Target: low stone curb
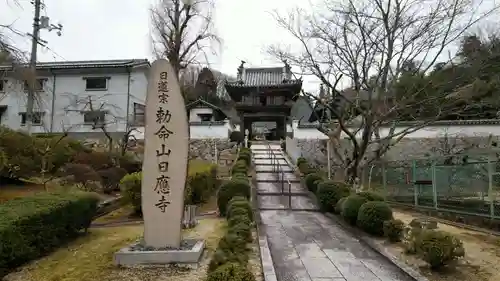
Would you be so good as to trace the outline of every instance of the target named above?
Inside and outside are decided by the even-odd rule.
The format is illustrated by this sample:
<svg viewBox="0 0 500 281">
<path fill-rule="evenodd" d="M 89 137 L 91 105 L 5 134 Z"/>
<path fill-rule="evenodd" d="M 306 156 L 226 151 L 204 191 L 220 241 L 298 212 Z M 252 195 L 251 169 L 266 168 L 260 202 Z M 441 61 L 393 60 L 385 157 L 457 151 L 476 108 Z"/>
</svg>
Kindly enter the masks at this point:
<svg viewBox="0 0 500 281">
<path fill-rule="evenodd" d="M 329 213 L 324 213 L 324 215 L 328 217 L 341 226 L 346 229 L 351 233 L 359 240 L 384 257 L 392 263 L 399 268 L 406 274 L 412 278 L 416 281 L 429 281 L 427 278 L 415 270 L 405 263 L 401 261 L 395 256 L 388 251 L 383 247 L 377 244 L 372 237 L 364 233 L 360 230 L 348 224 L 333 214 Z"/>
</svg>

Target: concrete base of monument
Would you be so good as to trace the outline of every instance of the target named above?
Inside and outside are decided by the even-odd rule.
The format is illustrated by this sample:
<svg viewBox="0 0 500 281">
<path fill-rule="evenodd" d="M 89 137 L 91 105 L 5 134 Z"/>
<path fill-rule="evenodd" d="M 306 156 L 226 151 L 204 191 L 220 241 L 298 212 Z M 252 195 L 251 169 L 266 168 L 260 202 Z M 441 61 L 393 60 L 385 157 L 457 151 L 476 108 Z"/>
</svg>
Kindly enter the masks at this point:
<svg viewBox="0 0 500 281">
<path fill-rule="evenodd" d="M 191 268 L 197 268 L 205 247 L 205 242 L 202 240 L 190 240 L 186 239 L 181 242 L 181 247 L 178 249 L 155 249 L 145 246 L 143 242 L 139 242 L 122 249 L 115 253 L 114 258 L 114 264 L 126 267 L 164 267 L 172 265 Z"/>
</svg>

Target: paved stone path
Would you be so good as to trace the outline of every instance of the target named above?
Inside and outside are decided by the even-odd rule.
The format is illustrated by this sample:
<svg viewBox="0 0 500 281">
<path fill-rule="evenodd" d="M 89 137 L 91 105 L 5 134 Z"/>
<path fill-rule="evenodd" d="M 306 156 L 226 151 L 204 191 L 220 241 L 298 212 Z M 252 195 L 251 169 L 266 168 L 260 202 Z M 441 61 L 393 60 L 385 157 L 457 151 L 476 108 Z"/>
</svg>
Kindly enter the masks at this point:
<svg viewBox="0 0 500 281">
<path fill-rule="evenodd" d="M 281 188 L 279 181 L 272 182 L 267 170 L 259 177 L 261 167 L 269 165 L 270 159 L 259 158 L 256 162 L 258 198 L 260 207 L 261 227 L 264 237 L 259 237 L 262 252 L 268 252 L 262 244 L 268 245 L 274 266 L 274 270 L 264 263 L 264 273 L 267 281 L 275 280 L 282 281 L 407 281 L 414 280 L 405 274 L 398 268 L 376 252 L 353 237 L 341 227 L 319 212 L 301 211 L 296 209 L 310 209 L 317 206 L 300 190 L 300 185 L 292 184 L 292 204 L 294 211 L 288 210 L 288 196 L 275 195 Z M 263 151 L 267 148 L 267 145 L 252 145 L 252 150 L 254 154 L 264 155 Z M 286 161 L 279 146 L 271 148 Z M 271 207 L 275 210 L 264 210 Z M 294 173 L 287 173 L 289 177 Z M 262 260 L 268 260 L 264 256 Z"/>
</svg>

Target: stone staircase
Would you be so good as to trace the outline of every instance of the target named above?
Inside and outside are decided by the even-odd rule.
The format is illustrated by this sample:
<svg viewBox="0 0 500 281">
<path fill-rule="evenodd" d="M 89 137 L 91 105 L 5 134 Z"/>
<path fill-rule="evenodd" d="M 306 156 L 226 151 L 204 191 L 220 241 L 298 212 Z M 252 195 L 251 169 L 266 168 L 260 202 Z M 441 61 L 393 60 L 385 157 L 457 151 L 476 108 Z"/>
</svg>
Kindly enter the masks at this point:
<svg viewBox="0 0 500 281">
<path fill-rule="evenodd" d="M 289 210 L 312 211 L 317 211 L 318 209 L 316 205 L 308 195 L 308 191 L 302 188 L 300 178 L 295 175 L 293 169 L 293 165 L 282 150 L 278 142 L 253 142 L 251 147 L 256 174 L 257 187 L 257 195 L 258 205 L 260 210 Z"/>
</svg>

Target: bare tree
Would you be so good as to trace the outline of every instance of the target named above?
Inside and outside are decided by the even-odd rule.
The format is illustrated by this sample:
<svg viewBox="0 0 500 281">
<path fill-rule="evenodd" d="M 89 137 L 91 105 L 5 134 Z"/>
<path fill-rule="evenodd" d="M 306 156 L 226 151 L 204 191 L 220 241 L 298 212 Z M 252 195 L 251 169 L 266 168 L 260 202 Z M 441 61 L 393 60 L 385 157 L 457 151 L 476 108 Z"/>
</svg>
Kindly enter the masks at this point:
<svg viewBox="0 0 500 281">
<path fill-rule="evenodd" d="M 321 125 L 321 129 L 327 133 L 334 144 L 333 149 L 335 164 L 343 168 L 343 175 L 346 180 L 354 182 L 360 173 L 361 168 L 379 158 L 391 147 L 407 135 L 450 113 L 460 111 L 465 105 L 442 94 L 437 94 L 431 90 L 437 85 L 419 84 L 412 85 L 403 95 L 397 96 L 393 86 L 405 72 L 424 77 L 436 62 L 441 59 L 448 46 L 461 37 L 467 29 L 495 11 L 497 6 L 485 11 L 484 7 L 472 0 L 438 0 L 434 1 L 416 0 L 351 0 L 345 1 L 325 0 L 310 15 L 306 11 L 298 10 L 285 16 L 275 13 L 276 21 L 292 35 L 301 47 L 299 52 L 290 51 L 280 46 L 274 46 L 269 49 L 270 54 L 300 68 L 303 75 L 315 75 L 343 106 L 339 109 L 334 107 L 332 103 L 325 104 L 332 112 L 337 121 L 327 126 Z M 411 113 L 423 107 L 432 108 L 432 114 L 411 118 L 413 122 L 402 128 L 397 126 L 398 122 L 412 117 Z M 348 91 L 340 92 L 337 88 L 340 82 L 348 82 L 351 86 Z M 322 102 L 316 96 L 308 95 L 319 102 Z M 347 143 L 341 141 L 345 136 Z"/>
<path fill-rule="evenodd" d="M 151 9 L 153 50 L 156 56 L 160 58 L 165 57 L 170 61 L 178 78 L 181 71 L 190 65 L 199 63 L 200 56 L 204 56 L 207 61 L 205 51 L 213 46 L 214 43 L 219 43 L 220 41 L 213 31 L 212 11 L 214 7 L 212 0 L 195 0 L 189 5 L 184 5 L 182 0 L 159 0 L 157 4 Z"/>
<path fill-rule="evenodd" d="M 101 96 L 89 95 L 69 95 L 71 102 L 63 109 L 67 113 L 75 112 L 84 115 L 84 124 L 80 124 L 77 126 L 90 126 L 94 130 L 100 130 L 106 138 L 109 152 L 113 150 L 114 140 L 112 135 L 109 131 L 109 127 L 117 124 L 121 122 L 128 122 L 127 117 L 124 117 L 123 114 L 119 114 L 122 110 L 121 108 L 106 101 L 111 94 L 106 94 Z M 130 131 L 125 134 L 130 136 Z"/>
</svg>

